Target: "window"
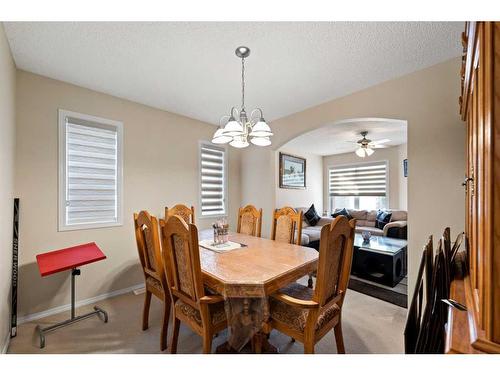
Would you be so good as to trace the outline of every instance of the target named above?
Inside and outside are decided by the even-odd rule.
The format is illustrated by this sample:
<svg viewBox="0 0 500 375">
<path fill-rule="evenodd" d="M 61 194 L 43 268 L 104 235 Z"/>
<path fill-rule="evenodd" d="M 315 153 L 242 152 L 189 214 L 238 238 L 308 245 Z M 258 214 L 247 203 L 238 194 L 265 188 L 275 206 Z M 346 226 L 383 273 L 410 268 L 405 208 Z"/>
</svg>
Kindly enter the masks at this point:
<svg viewBox="0 0 500 375">
<path fill-rule="evenodd" d="M 201 216 L 222 216 L 226 214 L 226 153 L 225 149 L 207 144 L 201 142 L 200 147 L 200 196 Z"/>
<path fill-rule="evenodd" d="M 105 227 L 122 225 L 122 140 L 123 128 L 122 123 L 114 121 L 63 110 L 59 110 L 59 231 Z"/>
<path fill-rule="evenodd" d="M 329 181 L 330 211 L 333 212 L 338 208 L 373 210 L 386 207 L 387 199 L 387 162 L 383 161 L 382 162 L 358 164 L 354 165 L 337 166 L 329 168 Z"/>
</svg>

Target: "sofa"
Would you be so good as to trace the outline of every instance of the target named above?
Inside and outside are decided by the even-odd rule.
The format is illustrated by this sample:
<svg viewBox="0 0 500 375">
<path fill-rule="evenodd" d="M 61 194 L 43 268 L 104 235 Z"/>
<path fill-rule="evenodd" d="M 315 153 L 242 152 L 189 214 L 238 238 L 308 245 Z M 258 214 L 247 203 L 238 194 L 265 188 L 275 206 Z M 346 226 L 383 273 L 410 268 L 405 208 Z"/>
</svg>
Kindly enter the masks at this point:
<svg viewBox="0 0 500 375">
<path fill-rule="evenodd" d="M 356 220 L 356 226 L 355 230 L 358 234 L 368 230 L 373 235 L 390 237 L 394 238 L 407 239 L 407 210 L 388 209 L 392 212 L 391 220 L 381 229 L 375 227 L 375 223 L 377 214 L 376 210 L 366 211 L 368 210 L 359 210 L 347 209 L 348 213 Z M 309 225 L 305 219 L 303 219 L 302 230 L 301 245 L 312 247 L 319 249 L 319 243 L 321 228 L 325 225 L 329 224 L 333 221 L 333 217 L 322 217 L 315 226 Z M 310 207 L 297 207 L 296 210 L 301 210 L 304 214 Z"/>
</svg>

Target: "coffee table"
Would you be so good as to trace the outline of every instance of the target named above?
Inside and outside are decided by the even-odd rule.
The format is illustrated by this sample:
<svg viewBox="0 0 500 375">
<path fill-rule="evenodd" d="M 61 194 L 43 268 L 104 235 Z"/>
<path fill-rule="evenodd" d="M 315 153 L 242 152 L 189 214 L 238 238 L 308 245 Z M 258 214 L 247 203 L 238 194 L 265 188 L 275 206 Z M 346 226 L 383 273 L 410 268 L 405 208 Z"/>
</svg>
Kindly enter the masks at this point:
<svg viewBox="0 0 500 375">
<path fill-rule="evenodd" d="M 407 274 L 407 240 L 372 235 L 369 242 L 365 242 L 360 234 L 356 232 L 354 242 L 354 252 L 351 273 L 359 277 L 393 287 L 401 281 Z"/>
</svg>

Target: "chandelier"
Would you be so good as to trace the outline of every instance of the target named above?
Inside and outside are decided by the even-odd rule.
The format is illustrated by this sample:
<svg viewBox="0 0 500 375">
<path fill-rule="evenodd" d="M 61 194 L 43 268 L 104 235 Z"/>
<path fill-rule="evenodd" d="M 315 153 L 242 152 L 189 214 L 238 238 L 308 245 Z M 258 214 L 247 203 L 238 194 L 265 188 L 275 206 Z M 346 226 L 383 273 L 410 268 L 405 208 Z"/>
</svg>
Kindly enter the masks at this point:
<svg viewBox="0 0 500 375">
<path fill-rule="evenodd" d="M 241 108 L 239 111 L 236 107 L 232 107 L 229 115 L 223 116 L 220 120 L 219 127 L 213 135 L 212 143 L 219 144 L 224 144 L 228 143 L 235 148 L 244 148 L 249 146 L 249 141 L 253 144 L 259 146 L 267 146 L 272 144 L 270 138 L 273 134 L 270 128 L 264 119 L 262 110 L 259 108 L 254 109 L 248 117 L 245 108 L 245 60 L 250 54 L 250 48 L 243 46 L 239 46 L 235 51 L 236 57 L 241 58 L 242 68 L 241 80 L 242 84 L 242 93 Z M 221 126 L 225 120 L 225 125 Z"/>
</svg>

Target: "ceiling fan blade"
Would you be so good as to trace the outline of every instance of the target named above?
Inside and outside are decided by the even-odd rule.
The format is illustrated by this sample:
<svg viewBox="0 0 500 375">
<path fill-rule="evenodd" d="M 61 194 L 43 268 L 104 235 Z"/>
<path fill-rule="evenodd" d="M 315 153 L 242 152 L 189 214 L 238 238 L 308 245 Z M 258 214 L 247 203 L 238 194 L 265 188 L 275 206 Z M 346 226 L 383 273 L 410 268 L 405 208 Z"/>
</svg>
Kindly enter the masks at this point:
<svg viewBox="0 0 500 375">
<path fill-rule="evenodd" d="M 379 140 L 370 142 L 372 144 L 381 144 L 386 143 L 392 141 L 389 139 L 383 139 Z"/>
<path fill-rule="evenodd" d="M 387 148 L 390 146 L 384 145 L 380 145 L 377 144 L 373 145 L 369 145 L 370 148 L 374 148 L 379 149 L 383 148 Z"/>
</svg>

